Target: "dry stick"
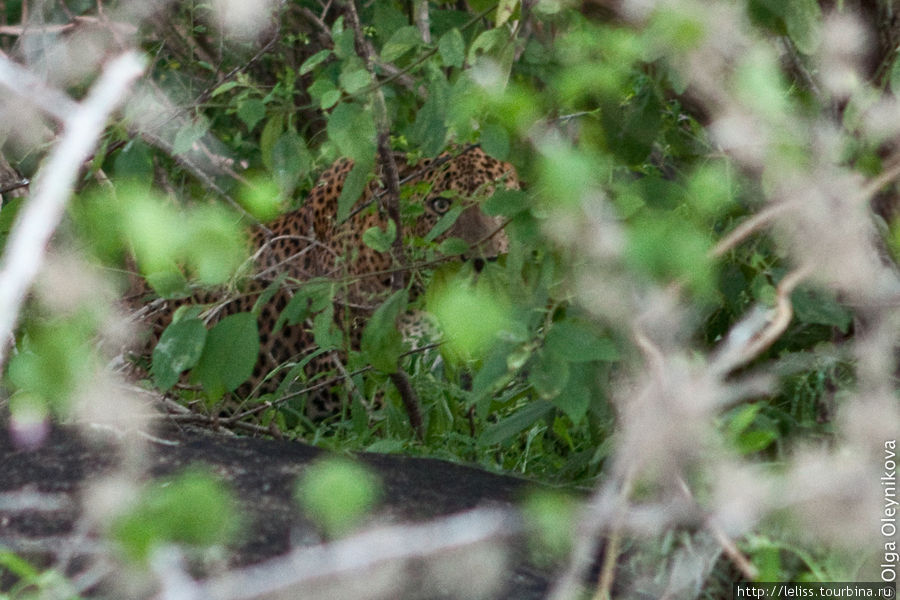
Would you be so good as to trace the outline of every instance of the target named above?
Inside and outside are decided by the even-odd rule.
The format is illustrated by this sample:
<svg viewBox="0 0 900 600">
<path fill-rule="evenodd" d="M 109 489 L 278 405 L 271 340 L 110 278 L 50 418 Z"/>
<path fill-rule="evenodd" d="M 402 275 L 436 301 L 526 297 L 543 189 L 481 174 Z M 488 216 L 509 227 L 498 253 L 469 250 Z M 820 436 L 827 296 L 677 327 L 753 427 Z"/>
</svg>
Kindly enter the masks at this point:
<svg viewBox="0 0 900 600">
<path fill-rule="evenodd" d="M 775 342 L 785 330 L 792 319 L 793 311 L 790 296 L 798 284 L 810 275 L 813 270 L 808 266 L 801 266 L 788 273 L 779 283 L 776 289 L 776 304 L 771 318 L 764 329 L 749 339 L 743 350 L 742 362 L 746 363 L 755 358 Z"/>
<path fill-rule="evenodd" d="M 758 570 L 751 562 L 738 548 L 721 526 L 712 519 L 708 519 L 705 524 L 719 544 L 722 550 L 740 572 L 744 578 L 751 581 L 756 580 L 758 574 Z M 682 476 L 677 476 L 677 482 L 679 487 L 686 498 L 697 506 L 697 502 L 687 483 Z"/>
<path fill-rule="evenodd" d="M 392 274 L 392 289 L 396 291 L 406 287 L 407 263 L 399 207 L 400 186 L 397 166 L 390 144 L 390 124 L 383 93 L 379 86 L 372 91 L 373 110 L 377 136 L 377 149 L 381 164 L 386 191 L 381 203 L 388 216 L 395 223 L 396 235 L 392 245 L 395 258 L 403 268 Z M 411 425 L 420 440 L 424 438 L 424 431 L 419 400 L 413 389 L 405 372 L 399 369 L 389 375 L 397 388 L 407 410 Z M 345 13 L 347 22 L 354 32 L 357 52 L 363 59 L 367 70 L 374 81 L 375 53 L 362 31 L 354 0 L 345 0 Z"/>
<path fill-rule="evenodd" d="M 792 208 L 792 202 L 781 202 L 767 207 L 745 221 L 733 230 L 710 251 L 710 256 L 714 258 L 720 257 L 737 246 L 752 234 L 768 226 L 782 213 Z M 853 199 L 854 202 L 860 203 L 867 202 L 883 187 L 900 176 L 900 157 L 896 157 L 887 167 L 884 171 L 867 183 Z"/>
<path fill-rule="evenodd" d="M 767 207 L 743 222 L 733 230 L 712 249 L 709 253 L 711 257 L 716 258 L 720 257 L 737 246 L 752 234 L 770 225 L 775 219 L 779 215 L 789 209 L 791 205 L 785 202 L 781 202 Z"/>
<path fill-rule="evenodd" d="M 96 144 L 111 113 L 123 100 L 128 88 L 143 72 L 144 63 L 136 52 L 129 51 L 110 61 L 84 101 L 79 104 L 64 118 L 62 137 L 50 153 L 35 179 L 34 193 L 17 218 L 0 265 L 0 366 L 4 362 L 7 344 L 11 337 L 24 299 L 43 262 L 48 243 L 63 214 L 66 203 L 73 189 L 80 169 Z M 16 71 L 8 60 L 0 60 L 0 84 L 10 88 L 14 93 L 28 93 L 14 87 L 17 81 L 4 75 Z"/>
</svg>

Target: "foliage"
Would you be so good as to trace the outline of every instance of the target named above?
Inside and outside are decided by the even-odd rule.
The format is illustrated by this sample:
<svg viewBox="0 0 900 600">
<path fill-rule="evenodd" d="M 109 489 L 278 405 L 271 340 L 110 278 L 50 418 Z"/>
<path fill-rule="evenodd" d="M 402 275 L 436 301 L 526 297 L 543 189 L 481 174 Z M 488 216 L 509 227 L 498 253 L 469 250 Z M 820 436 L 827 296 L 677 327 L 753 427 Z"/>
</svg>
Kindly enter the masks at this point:
<svg viewBox="0 0 900 600">
<path fill-rule="evenodd" d="M 380 485 L 376 477 L 364 466 L 341 458 L 321 460 L 307 468 L 302 479 L 298 481 L 296 495 L 298 502 L 317 523 L 328 536 L 341 536 L 355 528 L 372 508 L 378 499 L 380 492 Z"/>
<path fill-rule="evenodd" d="M 179 543 L 191 548 L 199 548 L 225 543 L 238 531 L 238 516 L 228 492 L 222 484 L 207 474 L 199 472 L 186 472 L 169 481 L 155 483 L 153 489 L 146 490 L 141 501 L 128 512 L 119 516 L 111 524 L 109 533 L 111 538 L 121 545 L 126 557 L 135 561 L 149 561 L 154 550 L 167 543 Z"/>
</svg>

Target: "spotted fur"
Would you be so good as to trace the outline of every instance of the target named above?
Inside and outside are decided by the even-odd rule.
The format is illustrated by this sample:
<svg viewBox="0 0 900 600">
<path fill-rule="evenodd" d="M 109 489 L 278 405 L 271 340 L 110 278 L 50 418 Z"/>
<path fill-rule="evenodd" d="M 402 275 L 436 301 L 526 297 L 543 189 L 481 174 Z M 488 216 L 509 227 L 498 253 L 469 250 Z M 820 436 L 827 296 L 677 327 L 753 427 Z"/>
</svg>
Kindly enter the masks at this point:
<svg viewBox="0 0 900 600">
<path fill-rule="evenodd" d="M 386 228 L 387 218 L 380 212 L 377 197 L 384 192 L 380 179 L 375 178 L 367 185 L 350 218 L 339 224 L 336 219 L 338 200 L 353 162 L 341 159 L 323 173 L 301 207 L 251 232 L 256 271 L 235 295 L 209 291 L 190 300 L 214 305 L 207 318 L 211 323 L 236 312 L 251 311 L 266 289 L 281 278 L 282 284 L 259 310 L 260 354 L 252 378 L 238 390 L 238 396 L 276 391 L 289 370 L 283 366 L 302 360 L 317 348 L 307 322 L 275 328 L 280 314 L 303 286 L 312 280 L 339 282 L 334 299 L 335 322 L 344 333 L 351 348 L 358 348 L 362 328 L 368 316 L 392 291 L 392 270 L 398 266 L 390 252 L 378 252 L 363 243 L 363 233 L 371 227 Z M 480 210 L 479 201 L 491 195 L 498 185 L 517 189 L 518 181 L 513 167 L 490 157 L 476 147 L 455 156 L 446 155 L 409 165 L 400 154 L 396 158 L 404 188 L 414 190 L 411 201 L 425 209 L 409 223 L 403 224 L 406 237 L 424 237 L 455 202 L 466 207 L 453 225 L 435 241 L 457 236 L 470 244 L 469 257 L 493 257 L 506 251 L 506 238 L 498 218 L 489 217 Z M 158 302 L 158 309 L 144 317 L 155 341 L 170 322 L 175 308 L 185 302 Z M 306 406 L 308 416 L 317 416 L 334 412 L 336 395 L 327 392 L 311 393 Z M 305 366 L 306 377 L 333 370 L 343 355 L 334 352 L 319 355 Z"/>
</svg>

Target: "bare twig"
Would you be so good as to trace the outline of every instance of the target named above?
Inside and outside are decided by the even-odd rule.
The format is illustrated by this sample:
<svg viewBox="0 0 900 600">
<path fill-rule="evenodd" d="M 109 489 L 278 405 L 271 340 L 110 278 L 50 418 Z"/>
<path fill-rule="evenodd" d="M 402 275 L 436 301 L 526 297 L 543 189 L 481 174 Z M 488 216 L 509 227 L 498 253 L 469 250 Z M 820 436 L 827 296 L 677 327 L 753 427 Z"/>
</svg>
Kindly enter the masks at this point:
<svg viewBox="0 0 900 600">
<path fill-rule="evenodd" d="M 143 62 L 137 53 L 129 51 L 111 61 L 84 101 L 76 105 L 61 93 L 53 91 L 51 97 L 65 98 L 64 105 L 72 110 L 64 116 L 62 137 L 51 152 L 35 179 L 32 198 L 23 208 L 10 235 L 6 251 L 0 263 L 0 366 L 4 362 L 7 344 L 17 321 L 19 312 L 30 287 L 42 264 L 48 242 L 62 215 L 80 169 L 97 142 L 111 113 L 122 102 L 128 88 L 143 72 Z M 15 87 L 23 75 L 22 69 L 5 60 L 0 60 L 0 84 L 6 87 Z M 35 80 L 30 74 L 25 74 L 27 80 Z"/>
<path fill-rule="evenodd" d="M 737 246 L 750 236 L 773 223 L 777 217 L 791 208 L 790 204 L 785 202 L 781 202 L 769 206 L 754 215 L 742 223 L 716 244 L 716 246 L 709 253 L 712 258 L 719 258 Z"/>
<path fill-rule="evenodd" d="M 414 14 L 414 21 L 419 31 L 424 43 L 430 44 L 432 40 L 430 30 L 429 4 L 427 0 L 415 0 L 413 8 Z"/>
</svg>

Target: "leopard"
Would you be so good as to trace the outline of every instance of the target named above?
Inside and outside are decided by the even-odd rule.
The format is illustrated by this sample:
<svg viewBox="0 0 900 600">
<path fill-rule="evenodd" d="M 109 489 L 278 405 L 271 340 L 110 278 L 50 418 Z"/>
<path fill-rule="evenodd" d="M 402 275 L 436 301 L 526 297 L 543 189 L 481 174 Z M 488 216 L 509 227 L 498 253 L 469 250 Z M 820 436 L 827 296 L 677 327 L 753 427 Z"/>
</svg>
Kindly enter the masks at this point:
<svg viewBox="0 0 900 600">
<path fill-rule="evenodd" d="M 300 207 L 264 224 L 254 224 L 249 233 L 253 269 L 237 292 L 208 290 L 177 301 L 157 300 L 153 310 L 142 309 L 142 325 L 149 333 L 142 352 L 147 355 L 181 306 L 195 302 L 216 307 L 205 315 L 209 327 L 230 314 L 253 311 L 257 316 L 260 351 L 251 377 L 234 392 L 239 398 L 286 391 L 325 373 L 341 370 L 346 351 L 323 352 L 318 349 L 309 318 L 298 323 L 281 317 L 297 294 L 316 281 L 336 283 L 332 299 L 334 328 L 344 336 L 350 349 L 359 350 L 363 326 L 376 309 L 396 288 L 395 275 L 401 271 L 417 275 L 417 270 L 401 263 L 393 247 L 386 250 L 364 242 L 367 230 L 389 231 L 390 223 L 383 206 L 386 167 L 379 161 L 347 219 L 338 221 L 338 203 L 355 161 L 342 157 L 321 174 Z M 506 254 L 509 243 L 501 216 L 487 216 L 480 205 L 498 189 L 520 189 L 520 182 L 514 165 L 490 156 L 476 145 L 457 151 L 449 151 L 432 158 L 409 161 L 402 152 L 393 154 L 398 174 L 412 214 L 401 226 L 405 240 L 423 239 L 454 206 L 459 206 L 457 219 L 430 242 L 434 245 L 449 238 L 461 238 L 469 249 L 458 258 L 480 262 Z M 309 389 L 303 410 L 309 419 L 320 419 L 339 412 L 344 396 L 323 385 L 312 385 Z M 432 329 L 426 317 L 407 312 L 400 320 L 407 332 Z M 421 281 L 413 281 L 407 286 L 415 295 L 421 288 Z M 302 363 L 302 373 L 291 367 Z"/>
</svg>

